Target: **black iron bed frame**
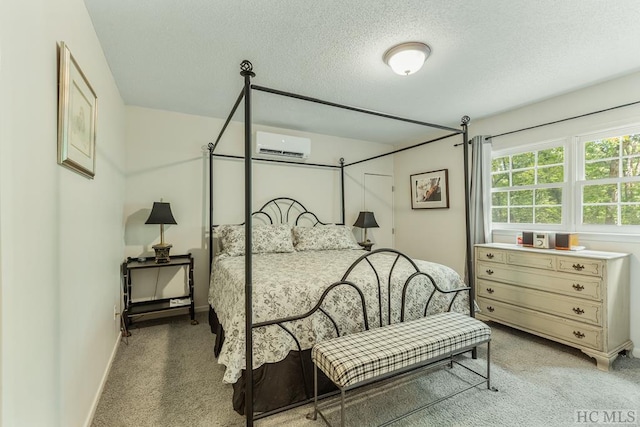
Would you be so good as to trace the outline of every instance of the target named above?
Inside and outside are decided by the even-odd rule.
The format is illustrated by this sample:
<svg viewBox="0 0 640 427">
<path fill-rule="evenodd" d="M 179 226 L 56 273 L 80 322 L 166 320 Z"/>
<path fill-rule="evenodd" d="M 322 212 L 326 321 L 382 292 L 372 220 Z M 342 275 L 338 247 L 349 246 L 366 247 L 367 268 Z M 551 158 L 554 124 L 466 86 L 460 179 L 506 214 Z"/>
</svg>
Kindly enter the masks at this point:
<svg viewBox="0 0 640 427">
<path fill-rule="evenodd" d="M 251 62 L 244 60 L 240 65 L 240 74 L 244 79 L 244 85 L 225 122 L 215 142 L 208 144 L 209 160 L 209 268 L 210 274 L 213 261 L 214 234 L 213 205 L 213 161 L 215 157 L 244 160 L 245 195 L 244 199 L 245 213 L 244 217 L 245 235 L 245 337 L 246 341 L 245 370 L 245 414 L 247 426 L 253 426 L 253 421 L 305 403 L 306 401 L 284 407 L 277 410 L 254 414 L 253 401 L 253 343 L 252 330 L 257 327 L 276 324 L 291 334 L 281 323 L 303 317 L 321 309 L 320 302 L 307 314 L 284 319 L 277 319 L 269 322 L 253 323 L 253 315 L 252 286 L 253 282 L 252 265 L 252 220 L 255 212 L 252 212 L 252 161 L 266 162 L 339 169 L 341 176 L 341 222 L 345 222 L 344 168 L 411 149 L 458 135 L 462 135 L 464 178 L 466 245 L 466 270 L 472 272 L 472 245 L 470 233 L 470 191 L 468 126 L 470 119 L 467 115 L 461 118 L 461 129 L 401 117 L 376 111 L 336 103 L 298 94 L 282 91 L 252 84 L 251 80 L 255 75 Z M 382 154 L 346 164 L 341 157 L 339 166 L 335 165 L 296 162 L 283 160 L 252 158 L 252 110 L 251 99 L 253 90 L 301 100 L 436 129 L 450 131 L 446 135 Z M 214 153 L 231 120 L 244 99 L 244 157 Z M 451 292 L 469 291 L 469 315 L 475 317 L 474 303 L 475 297 L 473 274 L 467 274 L 467 288 L 460 288 Z M 384 251 L 395 252 L 397 256 L 394 266 L 400 257 L 406 258 L 405 254 L 389 249 L 378 249 L 362 256 L 353 265 L 365 260 L 371 264 L 368 258 L 373 254 Z M 345 273 L 342 280 L 331 285 L 322 296 L 322 300 L 330 290 L 340 285 L 353 286 L 346 279 L 354 266 Z M 406 282 L 404 289 L 416 275 L 425 274 L 417 271 Z M 430 276 L 426 275 L 437 289 L 441 291 Z M 368 329 L 365 310 L 365 325 Z M 402 307 L 404 313 L 404 291 Z M 331 319 L 338 332 L 336 323 Z M 356 287 L 362 298 L 361 291 Z M 450 309 L 454 299 L 452 297 Z"/>
</svg>

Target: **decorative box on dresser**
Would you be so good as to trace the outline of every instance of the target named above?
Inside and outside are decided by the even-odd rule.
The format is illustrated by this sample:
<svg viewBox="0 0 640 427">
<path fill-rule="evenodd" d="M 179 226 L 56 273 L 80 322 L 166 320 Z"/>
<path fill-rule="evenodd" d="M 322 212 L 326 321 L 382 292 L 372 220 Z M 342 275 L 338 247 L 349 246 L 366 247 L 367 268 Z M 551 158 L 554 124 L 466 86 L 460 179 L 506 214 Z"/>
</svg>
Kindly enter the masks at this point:
<svg viewBox="0 0 640 427">
<path fill-rule="evenodd" d="M 475 245 L 475 283 L 477 300 L 481 310 L 476 316 L 482 320 L 490 320 L 547 338 L 579 349 L 596 360 L 598 369 L 607 370 L 619 353 L 626 350 L 630 355 L 633 347 L 630 337 L 629 299 L 630 291 L 630 273 L 629 254 L 585 250 L 579 251 L 566 251 L 550 249 L 537 249 L 510 244 L 493 243 Z"/>
</svg>

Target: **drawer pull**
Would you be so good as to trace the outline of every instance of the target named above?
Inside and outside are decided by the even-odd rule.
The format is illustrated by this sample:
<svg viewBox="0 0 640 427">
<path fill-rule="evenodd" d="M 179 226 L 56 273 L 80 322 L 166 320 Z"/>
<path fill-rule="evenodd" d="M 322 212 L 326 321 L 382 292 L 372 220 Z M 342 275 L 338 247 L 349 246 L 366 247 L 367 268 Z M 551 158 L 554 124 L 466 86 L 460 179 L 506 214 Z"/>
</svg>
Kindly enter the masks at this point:
<svg viewBox="0 0 640 427">
<path fill-rule="evenodd" d="M 491 306 L 487 306 L 487 310 L 490 312 L 494 312 L 496 310 Z"/>
<path fill-rule="evenodd" d="M 580 271 L 584 269 L 585 267 L 584 265 L 578 264 L 573 264 L 572 266 L 575 270 Z"/>
<path fill-rule="evenodd" d="M 493 270 L 489 269 L 487 269 L 486 272 L 488 275 L 492 275 L 494 272 Z"/>
<path fill-rule="evenodd" d="M 579 284 L 573 284 L 572 286 L 574 290 L 578 291 L 582 291 L 584 288 L 584 286 Z"/>
<path fill-rule="evenodd" d="M 491 253 L 487 253 L 486 256 L 488 259 L 493 259 L 494 257 L 495 256 Z"/>
<path fill-rule="evenodd" d="M 585 311 L 579 308 L 573 308 L 573 312 L 579 315 L 582 315 L 584 312 Z"/>
<path fill-rule="evenodd" d="M 580 339 L 584 338 L 585 336 L 586 335 L 582 333 L 579 331 L 573 331 L 574 336 Z"/>
<path fill-rule="evenodd" d="M 495 291 L 491 288 L 487 288 L 486 291 L 490 294 L 494 293 Z"/>
</svg>

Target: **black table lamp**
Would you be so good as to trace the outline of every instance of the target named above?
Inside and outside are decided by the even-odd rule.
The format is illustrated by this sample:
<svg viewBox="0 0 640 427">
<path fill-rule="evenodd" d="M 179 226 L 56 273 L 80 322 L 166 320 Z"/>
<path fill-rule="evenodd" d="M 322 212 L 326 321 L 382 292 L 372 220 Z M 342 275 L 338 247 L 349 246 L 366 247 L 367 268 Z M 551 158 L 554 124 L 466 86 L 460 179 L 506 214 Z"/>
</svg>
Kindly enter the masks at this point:
<svg viewBox="0 0 640 427">
<path fill-rule="evenodd" d="M 356 221 L 352 226 L 357 227 L 364 229 L 364 238 L 363 243 L 369 242 L 367 238 L 367 228 L 380 228 L 374 216 L 374 213 L 369 211 L 361 211 Z"/>
<path fill-rule="evenodd" d="M 150 215 L 145 224 L 160 224 L 160 232 L 161 240 L 160 244 L 153 245 L 155 252 L 155 263 L 167 263 L 170 261 L 169 252 L 172 245 L 164 242 L 164 224 L 177 224 L 177 223 L 172 214 L 170 204 L 166 202 L 154 202 Z"/>
</svg>

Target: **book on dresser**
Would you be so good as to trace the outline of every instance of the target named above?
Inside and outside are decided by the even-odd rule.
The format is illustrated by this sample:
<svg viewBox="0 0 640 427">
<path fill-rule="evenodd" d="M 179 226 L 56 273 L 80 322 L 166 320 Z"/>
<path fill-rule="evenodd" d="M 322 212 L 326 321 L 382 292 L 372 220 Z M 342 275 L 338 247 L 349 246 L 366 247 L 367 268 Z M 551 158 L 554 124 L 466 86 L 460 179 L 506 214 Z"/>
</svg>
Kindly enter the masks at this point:
<svg viewBox="0 0 640 427">
<path fill-rule="evenodd" d="M 480 310 L 477 314 L 478 319 L 494 321 L 577 348 L 596 360 L 598 369 L 607 370 L 620 352 L 626 351 L 631 354 L 633 347 L 630 337 L 629 297 L 630 293 L 630 254 L 584 250 L 575 252 L 550 249 L 535 249 L 512 244 L 491 243 L 475 245 L 475 280 L 476 296 Z"/>
</svg>

